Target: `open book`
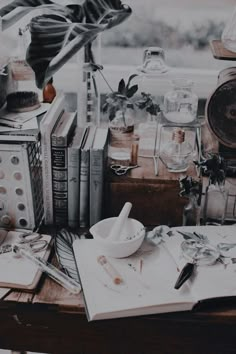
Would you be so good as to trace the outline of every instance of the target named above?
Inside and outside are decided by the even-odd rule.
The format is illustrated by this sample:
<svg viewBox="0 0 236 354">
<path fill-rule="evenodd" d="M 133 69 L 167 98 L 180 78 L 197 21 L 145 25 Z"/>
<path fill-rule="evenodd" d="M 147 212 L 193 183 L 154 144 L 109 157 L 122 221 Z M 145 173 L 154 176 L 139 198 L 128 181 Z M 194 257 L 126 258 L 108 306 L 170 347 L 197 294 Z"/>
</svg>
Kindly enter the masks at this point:
<svg viewBox="0 0 236 354">
<path fill-rule="evenodd" d="M 0 235 L 0 241 L 2 241 L 0 248 L 0 287 L 25 290 L 26 291 L 32 291 L 37 288 L 38 283 L 42 274 L 42 270 L 39 269 L 39 267 L 26 258 L 14 256 L 12 252 L 5 252 L 5 250 L 13 244 L 17 244 L 19 241 L 19 236 L 23 233 L 19 231 L 9 231 L 1 230 Z M 47 247 L 39 252 L 35 253 L 35 256 L 39 257 L 46 261 L 48 260 L 52 247 L 52 236 L 44 234 L 41 240 L 47 241 Z M 4 240 L 2 236 L 4 232 Z"/>
<path fill-rule="evenodd" d="M 74 240 L 73 248 L 84 296 L 88 320 L 96 320 L 170 312 L 192 310 L 196 304 L 203 300 L 236 295 L 236 238 L 236 226 L 202 226 L 198 227 L 185 227 L 173 228 L 166 234 L 161 242 L 157 244 L 147 237 L 138 251 L 128 258 L 117 259 L 106 256 L 93 239 L 89 240 L 81 239 Z M 218 259 L 211 265 L 200 265 L 195 267 L 195 271 L 191 278 L 184 283 L 179 290 L 175 289 L 175 284 L 182 268 L 189 260 L 184 258 L 180 245 L 186 239 L 178 231 L 196 232 L 205 236 L 204 241 L 217 249 L 220 243 L 221 249 Z M 98 262 L 98 257 L 104 255 L 106 262 Z"/>
</svg>

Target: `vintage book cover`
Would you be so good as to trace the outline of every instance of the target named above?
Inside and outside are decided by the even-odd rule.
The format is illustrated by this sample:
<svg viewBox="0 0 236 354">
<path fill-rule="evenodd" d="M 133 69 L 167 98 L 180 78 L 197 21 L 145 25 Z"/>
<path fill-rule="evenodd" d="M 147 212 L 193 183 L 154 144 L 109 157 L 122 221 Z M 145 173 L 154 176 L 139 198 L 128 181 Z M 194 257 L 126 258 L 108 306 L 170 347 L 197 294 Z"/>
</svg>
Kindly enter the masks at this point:
<svg viewBox="0 0 236 354">
<path fill-rule="evenodd" d="M 43 118 L 40 123 L 41 140 L 42 158 L 43 187 L 44 212 L 45 216 L 45 224 L 53 224 L 53 207 L 52 184 L 52 177 L 51 154 L 51 133 L 57 121 L 64 111 L 65 103 L 65 97 L 63 94 L 59 94 L 54 100 L 47 112 Z"/>
<path fill-rule="evenodd" d="M 67 152 L 68 156 L 68 226 L 74 228 L 79 226 L 79 212 L 80 180 L 79 176 L 80 170 L 80 150 L 83 143 L 86 138 L 88 130 L 86 127 L 81 127 L 77 126 L 74 134 L 68 146 Z"/>
<path fill-rule="evenodd" d="M 89 206 L 89 225 L 91 226 L 98 222 L 102 217 L 102 210 L 104 190 L 104 177 L 107 159 L 108 139 L 108 127 L 101 128 L 97 128 L 94 140 L 93 145 L 90 150 L 90 193 L 89 197 L 90 201 Z"/>
<path fill-rule="evenodd" d="M 96 130 L 96 127 L 92 125 L 88 127 L 88 134 L 83 146 L 81 147 L 81 151 L 80 174 L 80 212 L 79 217 L 80 223 L 80 227 L 88 227 L 89 225 L 89 183 L 90 161 L 90 149 L 93 143 L 94 138 Z"/>
<path fill-rule="evenodd" d="M 52 165 L 52 179 L 53 201 L 53 207 L 54 223 L 58 225 L 67 225 L 68 221 L 68 169 L 67 152 L 67 148 L 68 142 L 76 126 L 77 115 L 76 112 L 64 112 L 58 122 L 54 130 L 51 135 L 51 143 Z"/>
<path fill-rule="evenodd" d="M 74 241 L 73 247 L 78 271 L 83 291 L 88 320 L 97 320 L 171 312 L 184 311 L 189 311 L 194 308 L 199 309 L 201 305 L 211 302 L 223 300 L 236 296 L 235 276 L 236 266 L 236 251 L 235 234 L 236 226 L 208 226 L 171 228 L 169 232 L 164 234 L 161 242 L 157 242 L 152 238 L 146 238 L 138 251 L 129 257 L 117 259 L 106 256 L 109 266 L 119 274 L 122 281 L 118 284 L 114 283 L 113 273 L 98 263 L 98 257 L 104 254 L 97 244 L 95 239 L 88 240 L 80 239 Z M 201 253 L 205 258 L 209 257 L 208 248 L 214 248 L 218 254 L 217 258 L 208 263 L 196 263 L 193 275 L 178 289 L 174 288 L 183 266 L 192 261 L 183 254 L 181 244 L 188 239 L 179 232 L 191 233 L 193 238 L 196 233 L 201 240 L 196 243 L 202 248 Z"/>
</svg>

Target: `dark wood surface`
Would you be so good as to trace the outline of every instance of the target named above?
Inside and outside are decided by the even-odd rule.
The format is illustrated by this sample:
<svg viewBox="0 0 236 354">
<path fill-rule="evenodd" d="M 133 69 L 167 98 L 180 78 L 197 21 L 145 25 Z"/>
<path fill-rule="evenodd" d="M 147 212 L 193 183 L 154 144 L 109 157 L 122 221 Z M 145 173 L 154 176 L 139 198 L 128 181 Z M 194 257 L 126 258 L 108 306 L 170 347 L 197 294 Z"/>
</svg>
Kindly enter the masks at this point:
<svg viewBox="0 0 236 354">
<path fill-rule="evenodd" d="M 67 354 L 73 353 L 80 354 L 157 354 L 226 354 L 235 353 L 235 347 L 236 305 L 225 308 L 221 307 L 216 310 L 213 309 L 206 311 L 174 313 L 109 320 L 88 322 L 84 310 L 82 295 L 72 295 L 45 276 L 41 284 L 41 290 L 36 294 L 29 294 L 15 291 L 11 291 L 0 303 L 0 348 L 5 349 L 33 351 L 58 354 L 62 353 Z"/>
</svg>

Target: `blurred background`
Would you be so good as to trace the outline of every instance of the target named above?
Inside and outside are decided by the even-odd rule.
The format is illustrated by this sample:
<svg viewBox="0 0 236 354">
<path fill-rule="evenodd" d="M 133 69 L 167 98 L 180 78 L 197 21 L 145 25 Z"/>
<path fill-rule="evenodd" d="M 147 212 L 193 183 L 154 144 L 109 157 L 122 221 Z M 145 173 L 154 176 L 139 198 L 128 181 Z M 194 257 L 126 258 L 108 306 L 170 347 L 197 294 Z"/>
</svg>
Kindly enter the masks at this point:
<svg viewBox="0 0 236 354">
<path fill-rule="evenodd" d="M 127 65 L 141 65 L 143 49 L 149 46 L 159 46 L 165 49 L 167 64 L 174 67 L 197 68 L 207 68 L 216 69 L 227 66 L 226 62 L 213 59 L 209 47 L 209 40 L 214 39 L 219 39 L 226 22 L 229 18 L 235 6 L 235 0 L 177 0 L 133 0 L 127 0 L 123 2 L 131 6 L 133 12 L 129 19 L 117 27 L 102 34 L 102 64 Z"/>
</svg>

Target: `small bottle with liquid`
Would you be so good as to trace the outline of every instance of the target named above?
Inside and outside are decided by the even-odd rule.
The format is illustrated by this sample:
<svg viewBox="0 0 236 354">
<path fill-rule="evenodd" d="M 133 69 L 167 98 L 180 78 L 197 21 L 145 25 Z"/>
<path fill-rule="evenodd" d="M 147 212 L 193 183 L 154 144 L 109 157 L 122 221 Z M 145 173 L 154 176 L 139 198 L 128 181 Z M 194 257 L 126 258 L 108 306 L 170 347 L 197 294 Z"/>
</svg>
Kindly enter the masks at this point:
<svg viewBox="0 0 236 354">
<path fill-rule="evenodd" d="M 174 128 L 172 135 L 172 140 L 164 145 L 161 149 L 160 155 L 161 159 L 167 168 L 169 172 L 182 172 L 186 171 L 192 158 L 193 150 L 192 145 L 185 140 L 185 131 L 180 128 Z"/>
</svg>

